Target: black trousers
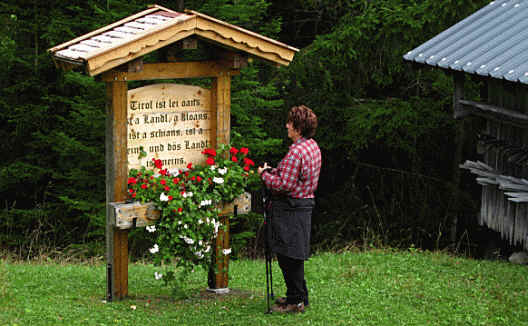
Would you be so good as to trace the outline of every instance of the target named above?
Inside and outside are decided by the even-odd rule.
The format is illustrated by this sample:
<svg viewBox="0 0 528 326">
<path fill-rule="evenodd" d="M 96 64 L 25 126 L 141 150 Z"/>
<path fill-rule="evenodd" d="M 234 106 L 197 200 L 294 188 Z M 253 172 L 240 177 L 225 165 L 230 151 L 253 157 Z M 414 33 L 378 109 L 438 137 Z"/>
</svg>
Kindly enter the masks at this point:
<svg viewBox="0 0 528 326">
<path fill-rule="evenodd" d="M 304 276 L 304 260 L 296 259 L 279 254 L 277 254 L 278 263 L 283 275 L 286 284 L 287 290 L 286 292 L 287 304 L 296 304 L 302 302 L 306 305 L 308 305 L 308 290 L 306 286 L 306 282 Z"/>
</svg>

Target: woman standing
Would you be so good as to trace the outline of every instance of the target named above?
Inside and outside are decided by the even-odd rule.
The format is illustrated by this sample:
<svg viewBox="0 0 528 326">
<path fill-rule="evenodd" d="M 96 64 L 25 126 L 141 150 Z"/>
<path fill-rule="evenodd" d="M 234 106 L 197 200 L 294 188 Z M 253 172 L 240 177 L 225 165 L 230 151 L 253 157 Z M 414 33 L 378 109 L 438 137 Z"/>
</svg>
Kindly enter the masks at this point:
<svg viewBox="0 0 528 326">
<path fill-rule="evenodd" d="M 321 168 L 321 153 L 317 143 L 313 138 L 317 127 L 317 117 L 310 108 L 303 105 L 292 107 L 289 112 L 286 127 L 289 137 L 293 142 L 288 152 L 275 169 L 265 164 L 257 169 L 266 187 L 272 192 L 271 248 L 277 257 L 287 287 L 286 296 L 278 299 L 272 309 L 278 312 L 304 312 L 304 308 L 308 305 L 308 292 L 304 275 L 304 261 L 308 259 L 310 254 L 310 238 L 312 210 L 315 204 L 314 193 L 317 187 Z"/>
</svg>

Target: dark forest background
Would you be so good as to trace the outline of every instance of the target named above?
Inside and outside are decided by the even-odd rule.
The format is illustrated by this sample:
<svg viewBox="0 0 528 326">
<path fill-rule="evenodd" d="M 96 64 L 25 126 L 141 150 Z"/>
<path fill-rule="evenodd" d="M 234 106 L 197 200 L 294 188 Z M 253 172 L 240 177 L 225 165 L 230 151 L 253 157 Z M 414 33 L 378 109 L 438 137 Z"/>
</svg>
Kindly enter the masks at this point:
<svg viewBox="0 0 528 326">
<path fill-rule="evenodd" d="M 316 138 L 323 152 L 323 168 L 313 220 L 313 246 L 320 249 L 334 249 L 349 246 L 386 246 L 452 250 L 477 256 L 495 235 L 476 224 L 480 189 L 471 177 L 459 171 L 458 164 L 467 159 L 475 159 L 475 141 L 469 132 L 464 140 L 456 137 L 456 127 L 478 128 L 480 120 L 455 121 L 452 117 L 452 76 L 438 69 L 414 66 L 402 60 L 404 54 L 485 5 L 488 0 L 296 0 L 284 1 L 250 0 L 220 0 L 198 1 L 184 0 L 186 7 L 276 39 L 301 50 L 289 67 L 276 68 L 256 60 L 232 81 L 232 141 L 250 146 L 256 161 L 276 164 L 289 146 L 284 126 L 287 111 L 292 105 L 305 104 L 313 109 L 319 117 L 320 125 Z M 105 222 L 104 132 L 105 108 L 104 83 L 77 72 L 64 72 L 55 68 L 47 49 L 145 9 L 151 1 L 127 0 L 73 0 L 69 1 L 5 0 L 0 3 L 0 139 L 2 153 L 0 165 L 0 249 L 28 258 L 43 252 L 76 255 L 103 255 Z M 234 244 L 240 254 L 255 255 L 260 222 L 258 213 L 241 218 L 235 226 Z M 143 229 L 131 231 L 129 240 L 132 257 L 141 257 L 150 243 Z M 177 10 L 182 1 L 157 0 L 157 4 Z M 481 85 L 468 79 L 473 98 L 478 100 Z"/>
</svg>

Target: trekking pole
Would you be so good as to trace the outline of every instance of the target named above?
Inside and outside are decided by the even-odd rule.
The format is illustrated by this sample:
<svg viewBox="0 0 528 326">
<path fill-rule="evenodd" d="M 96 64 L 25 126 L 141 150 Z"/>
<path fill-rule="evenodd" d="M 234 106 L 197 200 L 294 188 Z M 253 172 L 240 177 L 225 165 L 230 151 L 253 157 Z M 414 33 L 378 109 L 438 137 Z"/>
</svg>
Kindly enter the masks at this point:
<svg viewBox="0 0 528 326">
<path fill-rule="evenodd" d="M 266 288 L 267 314 L 272 313 L 270 301 L 270 297 L 274 299 L 273 289 L 272 272 L 272 257 L 270 245 L 269 241 L 271 222 L 271 218 L 268 213 L 269 205 L 269 199 L 267 194 L 264 189 L 263 196 L 264 220 L 265 248 L 265 252 L 266 274 Z"/>
</svg>

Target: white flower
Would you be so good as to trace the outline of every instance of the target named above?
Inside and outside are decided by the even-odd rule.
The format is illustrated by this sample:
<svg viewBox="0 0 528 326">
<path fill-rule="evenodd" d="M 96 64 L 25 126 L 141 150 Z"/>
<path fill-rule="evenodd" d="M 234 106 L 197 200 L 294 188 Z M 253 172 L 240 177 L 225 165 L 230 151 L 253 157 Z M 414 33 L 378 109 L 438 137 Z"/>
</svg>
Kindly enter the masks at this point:
<svg viewBox="0 0 528 326">
<path fill-rule="evenodd" d="M 194 244 L 194 240 L 190 238 L 186 237 L 183 238 L 186 243 L 189 244 Z"/>
<path fill-rule="evenodd" d="M 218 169 L 218 171 L 221 175 L 225 175 L 227 172 L 227 167 L 222 168 L 224 169 Z"/>
<path fill-rule="evenodd" d="M 154 225 L 149 225 L 151 226 L 146 226 L 146 230 L 150 233 L 152 233 L 156 231 L 156 226 Z"/>
<path fill-rule="evenodd" d="M 184 228 L 187 229 L 188 229 L 188 225 L 186 224 L 184 224 Z"/>
<path fill-rule="evenodd" d="M 159 247 L 156 243 L 154 246 L 154 247 L 149 249 L 150 253 L 152 253 L 153 254 L 158 252 L 159 251 Z"/>
<path fill-rule="evenodd" d="M 169 199 L 167 195 L 164 194 L 166 193 L 161 193 L 160 196 L 160 201 L 168 201 L 168 199 Z"/>
<path fill-rule="evenodd" d="M 218 232 L 218 229 L 221 224 L 220 222 L 216 222 L 213 218 L 214 230 L 215 237 Z"/>
<path fill-rule="evenodd" d="M 208 200 L 202 200 L 200 203 L 199 207 L 201 207 L 205 206 L 210 205 L 212 204 L 212 200 L 210 199 Z"/>
<path fill-rule="evenodd" d="M 200 259 L 204 257 L 204 253 L 203 255 L 202 251 L 197 251 L 199 252 L 195 252 L 195 255 Z"/>
<path fill-rule="evenodd" d="M 214 182 L 218 184 L 222 184 L 224 183 L 224 179 L 219 177 L 215 177 L 213 178 L 213 182 Z"/>
<path fill-rule="evenodd" d="M 211 247 L 209 244 L 204 251 L 205 253 L 210 252 L 208 251 L 212 248 Z"/>
<path fill-rule="evenodd" d="M 214 166 L 216 165 L 213 165 L 209 168 L 213 171 L 214 171 L 216 167 Z"/>
<path fill-rule="evenodd" d="M 156 272 L 154 274 L 156 280 L 158 280 L 162 278 L 164 276 L 160 273 Z"/>
<path fill-rule="evenodd" d="M 199 219 L 198 222 L 199 225 L 203 224 L 203 220 L 201 219 Z"/>
<path fill-rule="evenodd" d="M 229 249 L 223 249 L 222 252 L 224 255 L 229 255 L 231 252 L 231 248 L 227 248 Z"/>
<path fill-rule="evenodd" d="M 178 225 L 181 225 L 182 223 L 182 221 L 180 219 L 178 222 Z"/>
<path fill-rule="evenodd" d="M 199 246 L 202 246 L 203 242 L 202 240 L 199 240 L 198 243 Z"/>
<path fill-rule="evenodd" d="M 168 170 L 168 171 L 171 176 L 175 176 L 175 177 L 179 175 L 179 170 L 177 169 L 172 169 Z"/>
<path fill-rule="evenodd" d="M 191 192 L 184 192 L 182 196 L 185 198 L 190 197 L 194 196 L 193 195 L 193 193 Z"/>
</svg>

